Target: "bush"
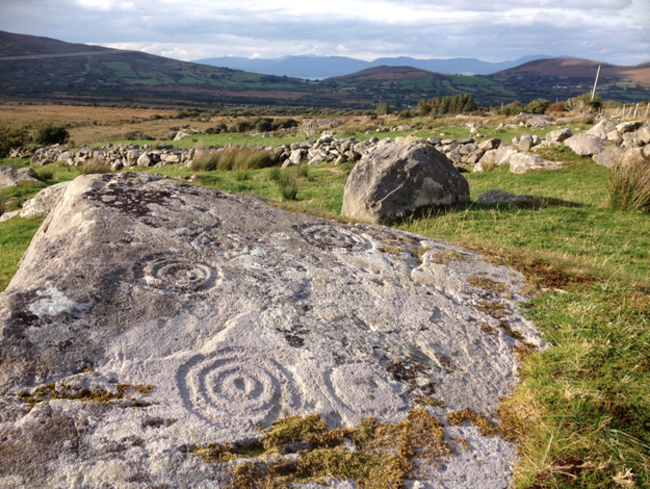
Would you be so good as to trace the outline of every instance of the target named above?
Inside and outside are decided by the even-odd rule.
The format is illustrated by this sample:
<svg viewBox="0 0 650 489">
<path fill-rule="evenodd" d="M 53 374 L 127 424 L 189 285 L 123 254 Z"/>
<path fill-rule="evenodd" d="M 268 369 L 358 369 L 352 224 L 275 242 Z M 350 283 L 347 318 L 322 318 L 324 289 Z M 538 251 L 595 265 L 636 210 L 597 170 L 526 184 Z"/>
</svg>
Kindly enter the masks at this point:
<svg viewBox="0 0 650 489">
<path fill-rule="evenodd" d="M 550 105 L 547 110 L 549 112 L 563 112 L 566 110 L 565 106 L 565 102 L 557 102 L 555 103 Z"/>
<path fill-rule="evenodd" d="M 411 111 L 407 109 L 399 112 L 398 117 L 400 119 L 409 119 L 412 117 L 411 112 Z"/>
<path fill-rule="evenodd" d="M 383 102 L 378 104 L 375 111 L 377 115 L 387 115 L 391 113 L 390 107 L 389 107 L 388 103 Z"/>
<path fill-rule="evenodd" d="M 526 107 L 525 112 L 533 114 L 544 114 L 550 105 L 550 103 L 548 100 L 544 100 L 538 99 L 539 100 L 534 100 L 529 103 Z"/>
<path fill-rule="evenodd" d="M 445 97 L 437 97 L 427 100 L 421 100 L 418 104 L 417 112 L 421 116 L 425 116 L 430 115 L 434 117 L 439 117 L 448 114 L 469 114 L 477 109 L 473 96 L 468 93 L 462 93 L 453 96 Z"/>
<path fill-rule="evenodd" d="M 650 212 L 650 159 L 646 159 L 644 162 L 638 161 L 625 165 L 615 165 L 611 170 L 609 182 L 609 193 L 610 205 L 613 209 L 623 211 L 633 211 Z"/>
<path fill-rule="evenodd" d="M 4 157 L 12 148 L 24 146 L 31 142 L 31 138 L 26 127 L 10 127 L 0 124 L 0 157 Z"/>
<path fill-rule="evenodd" d="M 69 133 L 64 125 L 56 125 L 48 124 L 39 128 L 34 135 L 33 139 L 35 144 L 41 145 L 64 144 L 69 138 Z"/>
</svg>

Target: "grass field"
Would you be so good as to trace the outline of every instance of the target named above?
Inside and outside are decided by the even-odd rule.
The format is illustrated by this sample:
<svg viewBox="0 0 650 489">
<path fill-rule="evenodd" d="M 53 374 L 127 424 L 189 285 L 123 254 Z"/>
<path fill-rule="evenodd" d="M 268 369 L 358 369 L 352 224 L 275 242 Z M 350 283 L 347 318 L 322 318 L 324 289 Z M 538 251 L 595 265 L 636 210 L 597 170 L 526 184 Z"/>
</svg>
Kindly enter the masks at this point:
<svg viewBox="0 0 650 489">
<path fill-rule="evenodd" d="M 394 224 L 397 228 L 460 244 L 483 253 L 490 260 L 511 265 L 528 277 L 531 301 L 521 306 L 543 334 L 550 348 L 542 352 L 522 352 L 521 383 L 509 399 L 504 399 L 498 413 L 502 421 L 518 434 L 521 460 L 516 469 L 516 484 L 518 488 L 591 487 L 650 487 L 650 300 L 650 215 L 612 211 L 608 204 L 608 169 L 560 149 L 540 151 L 547 158 L 565 161 L 569 166 L 562 170 L 514 175 L 505 166 L 487 173 L 466 173 L 473 201 L 482 192 L 496 188 L 519 194 L 526 193 L 546 198 L 540 207 L 486 206 L 471 204 L 454 208 L 427 209 Z M 310 167 L 306 173 L 294 175 L 298 185 L 296 200 L 279 201 L 282 193 L 277 181 L 278 170 L 273 168 L 242 172 L 213 172 L 197 173 L 197 183 L 213 188 L 237 192 L 249 192 L 278 201 L 274 204 L 290 210 L 336 218 L 342 204 L 343 190 L 353 164 Z M 20 257 L 43 219 L 13 220 L 0 224 L 0 291 L 5 289 Z M 202 144 L 264 144 L 248 136 L 223 134 L 203 138 Z M 443 133 L 453 137 L 466 137 L 468 130 L 458 127 L 438 127 L 417 133 L 424 136 Z M 192 170 L 175 166 L 143 170 L 175 177 L 195 174 Z M 79 170 L 59 165 L 48 184 L 75 178 Z M 543 135 L 548 130 L 540 132 L 510 128 L 497 133 L 492 129 L 484 133 L 507 139 L 525 132 Z M 12 190 L 12 198 L 25 199 L 37 191 L 36 187 Z M 263 141 L 274 145 L 290 142 L 290 138 Z M 383 133 L 377 135 L 395 137 L 402 133 Z M 372 136 L 354 134 L 359 140 Z"/>
</svg>

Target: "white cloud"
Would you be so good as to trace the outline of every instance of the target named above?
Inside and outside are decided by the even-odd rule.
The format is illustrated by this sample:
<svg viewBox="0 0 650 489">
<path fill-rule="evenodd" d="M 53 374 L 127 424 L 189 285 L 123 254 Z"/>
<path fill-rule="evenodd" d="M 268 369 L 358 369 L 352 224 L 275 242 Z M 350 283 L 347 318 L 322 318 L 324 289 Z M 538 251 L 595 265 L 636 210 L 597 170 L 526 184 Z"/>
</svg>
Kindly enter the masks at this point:
<svg viewBox="0 0 650 489">
<path fill-rule="evenodd" d="M 195 0 L 190 4 L 180 0 L 0 0 L 0 29 L 55 38 L 70 42 L 92 43 L 112 47 L 134 49 L 188 60 L 228 55 L 267 58 L 293 54 L 340 54 L 365 59 L 404 55 L 422 58 L 475 57 L 490 61 L 512 59 L 531 54 L 568 55 L 622 64 L 636 64 L 650 59 L 647 34 L 650 23 L 650 6 L 646 0 L 496 0 L 489 2 L 462 0 L 333 0 L 326 2 L 305 2 L 301 0 L 242 0 L 235 2 L 220 0 Z"/>
</svg>

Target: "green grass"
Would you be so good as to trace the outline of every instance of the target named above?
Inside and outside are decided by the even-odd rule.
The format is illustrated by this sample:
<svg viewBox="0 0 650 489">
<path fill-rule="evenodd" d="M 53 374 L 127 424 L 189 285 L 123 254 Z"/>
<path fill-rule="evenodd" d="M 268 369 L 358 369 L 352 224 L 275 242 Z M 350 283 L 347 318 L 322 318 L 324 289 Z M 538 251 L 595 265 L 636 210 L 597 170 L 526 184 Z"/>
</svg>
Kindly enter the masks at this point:
<svg viewBox="0 0 650 489">
<path fill-rule="evenodd" d="M 502 422 L 519 434 L 521 461 L 516 470 L 516 488 L 596 487 L 650 487 L 650 329 L 648 323 L 650 319 L 650 214 L 614 211 L 609 204 L 609 169 L 560 148 L 538 150 L 543 157 L 567 162 L 570 166 L 562 170 L 512 175 L 505 166 L 488 173 L 466 174 L 473 199 L 490 188 L 545 197 L 545 203 L 539 207 L 492 206 L 470 205 L 424 211 L 395 224 L 397 228 L 461 244 L 483 252 L 489 260 L 512 266 L 527 275 L 533 300 L 524 306 L 525 314 L 534 321 L 550 347 L 543 352 L 519 351 L 523 362 L 520 374 L 522 381 L 510 398 L 504 400 L 499 410 Z M 296 175 L 299 185 L 296 200 L 274 205 L 290 210 L 335 218 L 341 208 L 344 186 L 353 164 L 309 166 L 307 175 Z M 246 171 L 246 179 L 237 171 L 200 172 L 198 182 L 211 188 L 254 193 L 277 201 L 282 197 L 277 182 L 286 172 L 275 167 Z M 5 287 L 40 220 L 23 221 L 15 219 L 0 225 L 0 291 Z M 173 165 L 158 169 L 137 170 L 174 176 L 194 175 L 193 170 Z M 57 165 L 51 182 L 68 180 L 80 173 L 77 169 Z M 452 137 L 466 137 L 468 130 L 456 126 L 418 132 L 422 135 L 445 132 Z M 525 132 L 536 133 L 522 127 L 497 134 L 502 139 Z M 12 188 L 24 197 L 38 189 Z M 398 133 L 381 133 L 377 137 L 397 137 Z M 218 136 L 245 138 L 240 135 Z M 358 135 L 359 140 L 372 136 Z"/>
<path fill-rule="evenodd" d="M 14 218 L 0 224 L 0 291 L 4 291 L 16 272 L 18 262 L 26 250 L 44 218 L 40 217 L 26 219 Z"/>
</svg>

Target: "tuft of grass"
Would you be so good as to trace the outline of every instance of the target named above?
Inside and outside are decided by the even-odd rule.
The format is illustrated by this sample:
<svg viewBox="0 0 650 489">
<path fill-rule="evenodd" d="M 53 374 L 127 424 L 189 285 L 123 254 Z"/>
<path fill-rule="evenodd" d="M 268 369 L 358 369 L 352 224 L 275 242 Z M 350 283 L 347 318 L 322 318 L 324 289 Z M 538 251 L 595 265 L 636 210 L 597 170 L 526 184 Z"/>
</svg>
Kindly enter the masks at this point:
<svg viewBox="0 0 650 489">
<path fill-rule="evenodd" d="M 96 160 L 90 160 L 78 168 L 81 174 L 97 174 L 110 173 L 112 169 L 107 165 L 103 163 Z"/>
<path fill-rule="evenodd" d="M 233 146 L 227 148 L 197 155 L 192 162 L 192 171 L 239 171 L 256 170 L 272 166 L 274 163 L 269 151 L 259 151 L 244 147 Z"/>
<path fill-rule="evenodd" d="M 296 199 L 298 191 L 298 185 L 296 173 L 292 171 L 284 171 L 281 175 L 277 183 L 280 193 L 282 197 L 285 201 L 294 200 Z"/>
<path fill-rule="evenodd" d="M 17 270 L 17 265 L 19 260 L 28 247 L 33 236 L 36 232 L 45 218 L 43 217 L 35 217 L 26 219 L 12 219 L 6 222 L 0 223 L 0 292 L 5 290 Z"/>
<path fill-rule="evenodd" d="M 5 191 L 0 189 L 0 215 L 1 217 L 4 213 L 6 209 L 7 205 L 8 197 Z"/>
<path fill-rule="evenodd" d="M 633 211 L 650 212 L 650 158 L 643 161 L 636 161 L 626 165 L 615 165 L 611 170 L 609 181 L 609 199 L 610 205 L 613 209 L 621 211 Z"/>
<path fill-rule="evenodd" d="M 282 173 L 281 174 L 281 169 L 278 167 L 273 167 L 269 173 L 268 177 L 270 181 L 274 181 L 276 182 L 280 180 Z"/>
<path fill-rule="evenodd" d="M 53 178 L 55 171 L 55 167 L 52 165 L 48 166 L 44 166 L 40 168 L 37 170 L 37 174 L 39 179 L 45 181 L 50 180 Z"/>
<path fill-rule="evenodd" d="M 249 172 L 245 171 L 237 171 L 235 175 L 235 179 L 237 182 L 246 181 L 250 179 L 250 175 Z"/>
</svg>

